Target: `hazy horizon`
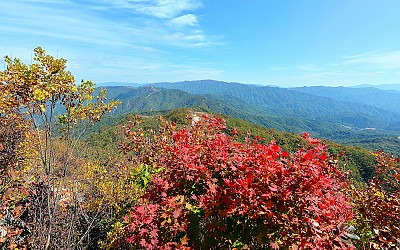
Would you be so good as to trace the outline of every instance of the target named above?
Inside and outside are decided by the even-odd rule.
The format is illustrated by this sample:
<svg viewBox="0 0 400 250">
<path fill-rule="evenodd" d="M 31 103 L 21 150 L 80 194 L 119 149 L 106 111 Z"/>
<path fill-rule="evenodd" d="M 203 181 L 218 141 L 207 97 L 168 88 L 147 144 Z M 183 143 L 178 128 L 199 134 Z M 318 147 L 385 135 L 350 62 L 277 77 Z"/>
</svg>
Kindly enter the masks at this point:
<svg viewBox="0 0 400 250">
<path fill-rule="evenodd" d="M 320 86 L 335 87 L 348 87 L 352 88 L 363 87 L 387 87 L 381 89 L 391 89 L 395 90 L 400 89 L 400 83 L 383 84 L 360 84 L 348 86 L 338 85 L 334 86 L 324 85 L 306 85 L 288 86 L 268 85 L 256 83 L 252 83 L 248 82 L 246 83 L 238 82 L 234 82 L 222 81 L 220 82 L 232 83 L 247 84 L 263 86 L 280 87 L 284 88 L 303 87 L 307 86 L 312 87 Z M 141 86 L 154 84 L 161 83 L 159 82 L 146 82 L 140 83 L 136 82 L 118 81 L 110 81 L 106 82 L 99 82 L 95 84 L 98 86 Z M 220 80 L 208 79 L 198 79 L 196 80 L 192 80 L 170 81 L 163 81 L 161 82 L 174 83 L 178 82 L 205 81 L 218 81 Z M 394 88 L 389 88 L 392 86 Z"/>
</svg>

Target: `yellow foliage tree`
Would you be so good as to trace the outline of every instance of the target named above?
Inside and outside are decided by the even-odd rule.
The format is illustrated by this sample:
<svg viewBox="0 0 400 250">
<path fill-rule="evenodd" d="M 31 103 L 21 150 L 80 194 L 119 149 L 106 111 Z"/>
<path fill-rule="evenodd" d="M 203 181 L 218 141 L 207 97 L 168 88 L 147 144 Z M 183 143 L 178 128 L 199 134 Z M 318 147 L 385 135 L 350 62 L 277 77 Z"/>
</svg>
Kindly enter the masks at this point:
<svg viewBox="0 0 400 250">
<path fill-rule="evenodd" d="M 106 113 L 117 107 L 118 101 L 107 101 L 105 89 L 96 90 L 95 85 L 90 81 L 82 81 L 78 85 L 70 71 L 66 70 L 66 59 L 59 59 L 47 54 L 41 47 L 36 47 L 34 51 L 33 64 L 27 65 L 19 59 L 5 56 L 6 69 L 0 72 L 0 156 L 2 171 L 0 215 L 1 219 L 10 216 L 9 222 L 0 221 L 0 246 L 12 248 L 19 247 L 30 247 L 39 249 L 60 248 L 74 248 L 83 243 L 96 219 L 96 215 L 87 214 L 81 209 L 84 195 L 77 193 L 79 182 L 72 174 L 77 172 L 82 162 L 79 152 L 81 146 L 79 140 L 88 128 Z M 30 187 L 29 198 L 21 194 L 21 188 L 15 187 Z M 8 202 L 12 193 L 18 193 L 14 196 L 14 202 Z M 26 212 L 13 213 L 15 207 Z M 22 226 L 15 226 L 17 220 L 21 222 Z M 21 228 L 25 228 L 28 233 L 23 234 Z M 78 223 L 83 217 L 86 223 Z M 18 126 L 12 126 L 18 120 Z M 24 217 L 24 213 L 29 215 Z"/>
</svg>

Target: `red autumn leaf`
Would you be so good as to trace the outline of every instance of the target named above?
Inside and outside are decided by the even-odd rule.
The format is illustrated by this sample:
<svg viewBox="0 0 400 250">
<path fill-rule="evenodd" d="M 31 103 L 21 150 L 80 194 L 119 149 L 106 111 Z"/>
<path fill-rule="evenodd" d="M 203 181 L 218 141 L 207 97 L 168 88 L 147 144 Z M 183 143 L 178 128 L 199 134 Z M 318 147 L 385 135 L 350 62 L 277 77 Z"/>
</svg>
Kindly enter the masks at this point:
<svg viewBox="0 0 400 250">
<path fill-rule="evenodd" d="M 271 184 L 269 187 L 270 190 L 274 192 L 277 192 L 278 191 L 278 187 L 274 184 Z"/>
<path fill-rule="evenodd" d="M 142 236 L 147 234 L 148 233 L 148 229 L 144 228 L 142 228 L 139 230 L 139 234 Z"/>
<path fill-rule="evenodd" d="M 173 213 L 173 216 L 176 220 L 181 214 L 181 209 L 176 209 Z"/>
</svg>

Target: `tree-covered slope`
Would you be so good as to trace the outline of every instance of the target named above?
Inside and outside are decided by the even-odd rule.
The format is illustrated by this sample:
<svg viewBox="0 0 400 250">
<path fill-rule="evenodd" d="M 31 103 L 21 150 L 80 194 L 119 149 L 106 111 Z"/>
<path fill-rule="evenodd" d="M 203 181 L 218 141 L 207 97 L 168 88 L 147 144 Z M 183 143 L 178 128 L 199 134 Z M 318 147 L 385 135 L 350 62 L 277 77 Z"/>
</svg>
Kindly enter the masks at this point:
<svg viewBox="0 0 400 250">
<path fill-rule="evenodd" d="M 308 120 L 312 120 L 337 123 L 358 128 L 366 128 L 371 127 L 385 129 L 389 128 L 393 124 L 400 120 L 400 115 L 374 106 L 335 100 L 333 98 L 325 97 L 284 88 L 221 82 L 208 80 L 201 81 L 191 81 L 172 83 L 160 83 L 154 84 L 154 86 L 171 89 L 179 89 L 194 94 L 215 94 L 232 97 L 238 99 L 247 104 L 253 105 L 262 109 L 265 113 L 288 117 L 296 117 Z"/>
<path fill-rule="evenodd" d="M 332 122 L 310 120 L 284 114 L 276 114 L 268 111 L 264 108 L 256 105 L 252 105 L 242 101 L 241 99 L 230 96 L 218 95 L 197 95 L 174 89 L 162 89 L 149 86 L 140 88 L 122 87 L 107 87 L 107 91 L 111 93 L 112 98 L 120 100 L 121 104 L 118 109 L 114 111 L 114 115 L 134 112 L 155 111 L 166 111 L 178 108 L 199 107 L 203 110 L 228 115 L 237 118 L 244 119 L 253 123 L 280 130 L 299 133 L 307 131 L 317 136 L 327 134 L 331 131 L 348 131 L 349 129 Z"/>
<path fill-rule="evenodd" d="M 194 95 L 180 90 L 155 88 L 152 86 L 147 86 L 145 87 L 134 88 L 128 87 L 107 87 L 107 91 L 112 93 L 110 96 L 114 99 L 120 100 L 121 104 L 114 114 L 119 114 L 135 112 L 150 111 L 168 111 L 176 108 L 189 107 L 200 107 L 221 113 L 237 116 L 245 116 L 249 113 L 254 114 L 263 111 L 254 106 L 243 104 L 238 100 L 232 98 L 210 95 Z"/>
<path fill-rule="evenodd" d="M 394 113 L 400 114 L 400 92 L 393 90 L 383 90 L 371 87 L 363 88 L 336 87 L 335 87 L 317 86 L 313 87 L 307 87 L 293 88 L 292 90 L 324 97 L 328 97 L 340 101 L 352 102 L 354 103 L 363 104 L 383 109 L 390 111 Z"/>
<path fill-rule="evenodd" d="M 314 136 L 348 144 L 362 145 L 372 150 L 384 149 L 389 152 L 400 153 L 400 141 L 396 132 L 388 132 L 381 130 L 361 130 L 347 126 L 343 126 L 341 121 L 337 120 L 311 119 L 305 119 L 287 112 L 275 113 L 268 111 L 260 105 L 252 105 L 245 102 L 239 98 L 223 95 L 197 95 L 174 89 L 161 89 L 150 86 L 136 88 L 128 87 L 107 87 L 110 98 L 118 99 L 122 102 L 118 109 L 114 111 L 114 115 L 136 112 L 168 111 L 177 108 L 191 108 L 196 107 L 203 111 L 228 115 L 237 118 L 243 119 L 256 124 L 282 131 L 300 133 L 306 131 Z M 360 116 L 353 116 L 349 114 L 349 120 L 361 119 Z M 258 87 L 244 85 L 245 88 Z"/>
<path fill-rule="evenodd" d="M 295 151 L 298 147 L 302 145 L 303 141 L 299 133 L 287 132 L 281 131 L 252 123 L 248 121 L 231 117 L 227 115 L 214 113 L 215 112 L 208 113 L 200 109 L 186 109 L 176 109 L 166 112 L 153 112 L 135 113 L 116 116 L 106 117 L 95 126 L 85 138 L 86 143 L 91 147 L 98 147 L 97 151 L 102 152 L 102 155 L 97 155 L 98 159 L 104 158 L 105 162 L 111 154 L 117 152 L 118 142 L 123 139 L 122 126 L 128 123 L 129 120 L 133 120 L 135 115 L 140 115 L 142 122 L 140 126 L 145 129 L 157 129 L 158 124 L 157 119 L 161 115 L 168 120 L 174 122 L 179 126 L 189 123 L 187 117 L 193 114 L 205 114 L 222 117 L 226 121 L 227 131 L 233 131 L 236 127 L 240 140 L 245 140 L 245 137 L 250 134 L 253 137 L 263 138 L 262 141 L 268 143 L 273 140 L 283 149 L 289 152 Z M 342 151 L 346 152 L 345 157 L 341 158 L 346 168 L 352 170 L 352 178 L 359 180 L 364 181 L 370 178 L 372 173 L 372 166 L 376 163 L 373 156 L 370 151 L 360 146 L 361 144 L 354 146 L 340 144 L 330 141 L 325 141 L 329 146 L 330 153 L 339 155 Z"/>
</svg>

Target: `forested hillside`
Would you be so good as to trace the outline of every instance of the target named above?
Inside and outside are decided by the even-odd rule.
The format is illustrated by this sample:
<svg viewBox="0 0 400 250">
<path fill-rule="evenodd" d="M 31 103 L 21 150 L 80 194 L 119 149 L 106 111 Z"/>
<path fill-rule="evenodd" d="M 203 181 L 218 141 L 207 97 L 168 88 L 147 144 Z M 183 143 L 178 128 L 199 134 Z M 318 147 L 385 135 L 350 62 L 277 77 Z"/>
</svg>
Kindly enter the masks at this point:
<svg viewBox="0 0 400 250">
<path fill-rule="evenodd" d="M 292 89 L 301 92 L 334 99 L 334 100 L 343 101 L 367 105 L 383 109 L 395 113 L 400 114 L 400 92 L 393 90 L 382 90 L 375 88 L 368 87 L 364 88 L 337 87 L 328 87 L 321 86 L 317 87 L 308 87 L 294 88 Z"/>
<path fill-rule="evenodd" d="M 216 94 L 191 94 L 177 89 L 166 89 L 149 86 L 134 88 L 128 86 L 106 87 L 110 97 L 121 100 L 122 104 L 112 113 L 115 115 L 133 112 L 154 111 L 168 111 L 175 108 L 188 107 L 199 107 L 204 111 L 224 114 L 281 131 L 300 133 L 306 131 L 315 136 L 350 145 L 359 145 L 374 150 L 384 149 L 388 152 L 400 154 L 400 147 L 399 132 L 391 130 L 379 129 L 379 127 L 386 127 L 385 123 L 379 117 L 389 115 L 386 111 L 378 113 L 376 117 L 364 114 L 370 112 L 370 106 L 364 106 L 360 112 L 354 104 L 341 103 L 337 107 L 332 100 L 321 97 L 314 98 L 309 96 L 307 101 L 303 101 L 302 95 L 292 91 L 276 88 L 266 88 L 233 83 L 232 88 L 234 92 L 239 93 L 246 90 L 249 94 L 241 94 L 237 96 Z M 219 92 L 215 89 L 220 87 L 220 92 L 227 93 L 231 83 L 226 83 L 207 81 L 200 90 L 204 92 Z M 173 88 L 177 85 L 193 88 L 193 92 L 197 92 L 194 82 L 172 83 Z M 261 96 L 258 102 L 252 101 L 243 101 L 242 95 L 254 97 Z M 359 123 L 370 128 L 366 129 L 357 128 L 353 123 Z M 319 118 L 313 117 L 320 113 L 330 113 L 332 117 L 322 118 L 327 116 L 321 114 Z M 396 123 L 392 123 L 391 128 L 399 127 Z M 319 99 L 323 99 L 323 103 L 318 103 Z M 392 112 L 389 116 L 396 117 Z M 259 103 L 264 99 L 266 103 Z M 283 95 L 288 91 L 289 95 Z M 284 101 L 278 101 L 279 97 Z M 346 105 L 345 109 L 341 108 Z"/>
<path fill-rule="evenodd" d="M 276 141 L 277 145 L 286 151 L 291 152 L 295 151 L 303 141 L 300 134 L 284 132 L 251 123 L 242 119 L 238 119 L 225 115 L 207 111 L 201 108 L 193 109 L 176 109 L 171 111 L 157 112 L 142 112 L 116 116 L 106 117 L 96 124 L 85 137 L 85 142 L 94 147 L 101 147 L 96 150 L 101 150 L 105 148 L 112 147 L 112 149 L 104 151 L 112 152 L 117 150 L 117 143 L 123 139 L 123 134 L 121 133 L 122 125 L 126 124 L 137 115 L 140 117 L 141 121 L 140 127 L 146 130 L 150 129 L 157 130 L 158 119 L 161 115 L 167 120 L 175 123 L 181 126 L 190 124 L 193 114 L 208 115 L 212 115 L 222 117 L 226 122 L 226 131 L 238 130 L 238 138 L 243 142 L 248 134 L 254 138 L 258 137 L 263 138 L 264 142 Z M 369 151 L 361 147 L 348 146 L 328 141 L 324 141 L 329 146 L 329 151 L 335 154 L 346 152 L 340 163 L 347 168 L 352 170 L 352 178 L 362 181 L 368 181 L 371 177 L 373 167 L 376 162 Z M 106 155 L 104 161 L 108 156 Z"/>
<path fill-rule="evenodd" d="M 283 116 L 288 116 L 311 120 L 321 121 L 334 122 L 358 128 L 367 128 L 372 127 L 386 129 L 392 124 L 400 121 L 400 115 L 392 111 L 379 108 L 371 105 L 367 105 L 351 102 L 344 100 L 338 101 L 327 96 L 322 97 L 317 95 L 299 92 L 290 89 L 233 83 L 220 82 L 208 80 L 199 81 L 170 83 L 159 83 L 151 85 L 171 89 L 178 89 L 195 94 L 217 94 L 236 98 L 248 104 L 255 105 L 262 108 L 267 113 Z"/>
</svg>

